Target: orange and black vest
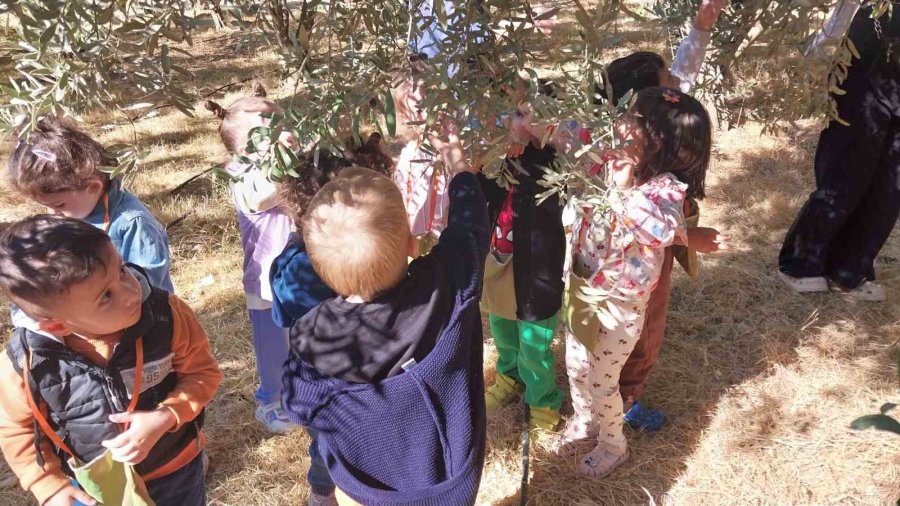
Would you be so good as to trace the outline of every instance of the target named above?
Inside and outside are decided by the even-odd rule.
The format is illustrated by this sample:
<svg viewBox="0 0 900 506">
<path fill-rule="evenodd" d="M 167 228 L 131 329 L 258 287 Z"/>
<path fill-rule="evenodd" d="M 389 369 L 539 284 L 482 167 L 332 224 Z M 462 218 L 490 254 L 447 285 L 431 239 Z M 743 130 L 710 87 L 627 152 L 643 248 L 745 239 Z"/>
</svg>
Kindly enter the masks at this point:
<svg viewBox="0 0 900 506">
<path fill-rule="evenodd" d="M 143 303 L 140 322 L 126 330 L 122 339 L 116 346 L 106 367 L 98 366 L 53 338 L 22 328 L 16 329 L 7 347 L 7 352 L 17 372 L 25 377 L 23 367 L 30 362 L 29 388 L 56 434 L 81 461 L 90 462 L 106 450 L 100 443 L 115 437 L 124 430 L 123 426 L 109 421 L 109 415 L 126 411 L 130 403 L 135 376 L 138 337 L 142 337 L 143 363 L 139 395 L 135 411 L 154 410 L 176 386 L 177 376 L 173 367 L 172 336 L 173 330 L 172 313 L 167 292 L 152 287 L 149 297 Z M 178 455 L 190 444 L 199 444 L 199 432 L 204 416 L 202 412 L 193 422 L 184 424 L 176 431 L 166 433 L 152 449 L 146 459 L 135 467 L 139 474 L 146 475 L 160 468 Z M 35 422 L 35 447 L 46 437 Z M 56 454 L 60 456 L 66 470 L 67 455 L 54 444 Z M 43 467 L 42 454 L 38 448 L 38 463 Z M 30 350 L 30 361 L 25 360 L 26 350 Z"/>
</svg>

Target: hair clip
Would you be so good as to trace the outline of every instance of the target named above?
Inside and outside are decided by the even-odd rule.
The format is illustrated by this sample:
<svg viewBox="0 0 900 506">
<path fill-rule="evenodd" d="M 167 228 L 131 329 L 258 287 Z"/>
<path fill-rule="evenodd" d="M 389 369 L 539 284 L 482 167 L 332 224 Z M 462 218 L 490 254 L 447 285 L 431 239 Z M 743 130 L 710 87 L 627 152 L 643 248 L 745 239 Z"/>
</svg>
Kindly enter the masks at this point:
<svg viewBox="0 0 900 506">
<path fill-rule="evenodd" d="M 665 90 L 662 95 L 664 100 L 671 103 L 676 104 L 680 102 L 680 96 L 676 95 L 674 91 L 670 90 Z"/>
<path fill-rule="evenodd" d="M 31 152 L 39 158 L 48 162 L 56 162 L 57 158 L 55 154 L 46 150 L 40 149 L 32 149 Z"/>
</svg>

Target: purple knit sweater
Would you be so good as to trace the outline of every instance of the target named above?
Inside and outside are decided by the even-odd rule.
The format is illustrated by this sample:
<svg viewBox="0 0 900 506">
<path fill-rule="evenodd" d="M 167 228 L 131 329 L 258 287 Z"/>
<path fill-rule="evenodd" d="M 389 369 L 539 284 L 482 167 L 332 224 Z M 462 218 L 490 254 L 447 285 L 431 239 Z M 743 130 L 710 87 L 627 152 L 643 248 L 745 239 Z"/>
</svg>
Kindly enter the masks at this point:
<svg viewBox="0 0 900 506">
<path fill-rule="evenodd" d="M 482 365 L 483 340 L 479 303 L 484 262 L 489 241 L 486 204 L 475 175 L 463 172 L 451 181 L 449 223 L 432 252 L 435 268 L 447 269 L 456 300 L 450 318 L 430 353 L 407 372 L 375 383 L 363 384 L 345 382 L 322 374 L 292 354 L 285 366 L 283 405 L 293 422 L 319 430 L 319 448 L 336 486 L 357 501 L 367 505 L 457 505 L 474 504 L 480 480 L 485 450 L 485 414 Z"/>
</svg>

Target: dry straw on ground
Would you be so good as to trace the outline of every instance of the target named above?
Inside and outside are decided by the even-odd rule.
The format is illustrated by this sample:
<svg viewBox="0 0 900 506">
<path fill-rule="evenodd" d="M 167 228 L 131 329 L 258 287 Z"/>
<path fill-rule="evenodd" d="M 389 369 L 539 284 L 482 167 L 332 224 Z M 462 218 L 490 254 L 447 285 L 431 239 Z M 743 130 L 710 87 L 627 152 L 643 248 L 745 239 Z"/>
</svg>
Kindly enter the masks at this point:
<svg viewBox="0 0 900 506">
<path fill-rule="evenodd" d="M 810 123 L 780 137 L 763 136 L 755 124 L 718 134 L 707 199 L 703 204 L 703 223 L 732 233 L 735 250 L 703 261 L 701 278 L 693 282 L 679 272 L 674 281 L 666 342 L 644 400 L 664 410 L 670 422 L 657 434 L 626 433 L 633 453 L 629 463 L 600 483 L 578 479 L 575 460 L 558 460 L 547 451 L 549 434 L 536 434 L 531 466 L 530 505 L 730 504 L 892 504 L 900 493 L 900 438 L 881 433 L 850 431 L 847 424 L 858 415 L 874 413 L 883 402 L 900 402 L 895 361 L 900 330 L 900 237 L 894 234 L 876 265 L 892 302 L 866 305 L 837 294 L 797 296 L 781 286 L 775 276 L 775 261 L 782 236 L 812 184 L 811 166 L 818 125 Z M 227 158 L 217 139 L 215 121 L 200 108 L 199 118 L 190 119 L 169 111 L 136 125 L 151 154 L 132 187 L 165 224 L 184 218 L 170 230 L 174 278 L 179 294 L 194 308 L 208 332 L 226 378 L 209 411 L 209 498 L 212 505 L 289 505 L 306 501 L 307 437 L 302 431 L 286 436 L 269 436 L 253 419 L 256 376 L 248 322 L 240 286 L 241 253 L 234 212 L 222 186 L 202 177 L 173 197 L 168 191 L 193 175 Z M 478 504 L 518 505 L 521 419 L 517 406 L 490 418 L 487 459 Z M 200 35 L 192 65 L 201 70 L 196 85 L 208 89 L 258 74 L 274 94 L 285 97 L 292 89 L 276 81 L 273 55 L 231 51 L 227 31 Z M 0 505 L 31 504 L 4 464 L 0 464 Z M 661 49 L 657 31 L 635 27 L 615 55 L 639 48 Z M 0 223 L 39 211 L 5 192 L 0 195 Z M 101 131 L 100 126 L 117 118 L 95 115 L 88 118 L 99 138 L 108 143 L 129 138 L 130 126 Z M 492 381 L 495 353 L 486 328 L 485 376 Z M 1 311 L 0 335 L 9 335 L 8 317 Z M 225 103 L 241 94 L 237 87 L 224 99 Z M 559 385 L 565 385 L 563 368 L 558 364 Z"/>
</svg>

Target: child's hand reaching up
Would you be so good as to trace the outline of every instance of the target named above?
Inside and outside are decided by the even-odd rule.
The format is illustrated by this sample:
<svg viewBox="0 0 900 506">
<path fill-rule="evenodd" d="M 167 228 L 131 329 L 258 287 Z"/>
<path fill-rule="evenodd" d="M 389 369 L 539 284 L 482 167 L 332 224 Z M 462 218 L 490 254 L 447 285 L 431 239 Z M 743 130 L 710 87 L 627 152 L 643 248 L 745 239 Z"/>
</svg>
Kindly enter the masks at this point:
<svg viewBox="0 0 900 506">
<path fill-rule="evenodd" d="M 701 30 L 709 32 L 715 25 L 721 13 L 725 6 L 727 0 L 701 0 L 698 11 L 693 23 L 695 27 Z"/>
<path fill-rule="evenodd" d="M 444 117 L 441 122 L 441 131 L 437 134 L 429 134 L 429 142 L 437 151 L 441 156 L 446 166 L 453 175 L 465 171 L 474 171 L 473 164 L 467 163 L 465 155 L 459 135 L 459 130 L 457 125 L 452 118 Z"/>
<path fill-rule="evenodd" d="M 83 491 L 71 485 L 67 485 L 52 496 L 42 505 L 45 506 L 72 506 L 76 501 L 87 506 L 95 506 L 97 503 L 92 497 Z"/>
<path fill-rule="evenodd" d="M 177 421 L 173 412 L 166 407 L 162 406 L 152 411 L 138 411 L 130 413 L 119 413 L 110 415 L 110 421 L 122 424 L 131 424 L 126 431 L 114 438 L 101 443 L 105 448 L 109 449 L 114 460 L 133 465 L 142 462 L 162 436 L 176 425 Z"/>
<path fill-rule="evenodd" d="M 688 244 L 690 248 L 700 253 L 712 253 L 729 250 L 730 248 L 730 236 L 722 234 L 717 229 L 706 227 L 687 228 Z"/>
</svg>

